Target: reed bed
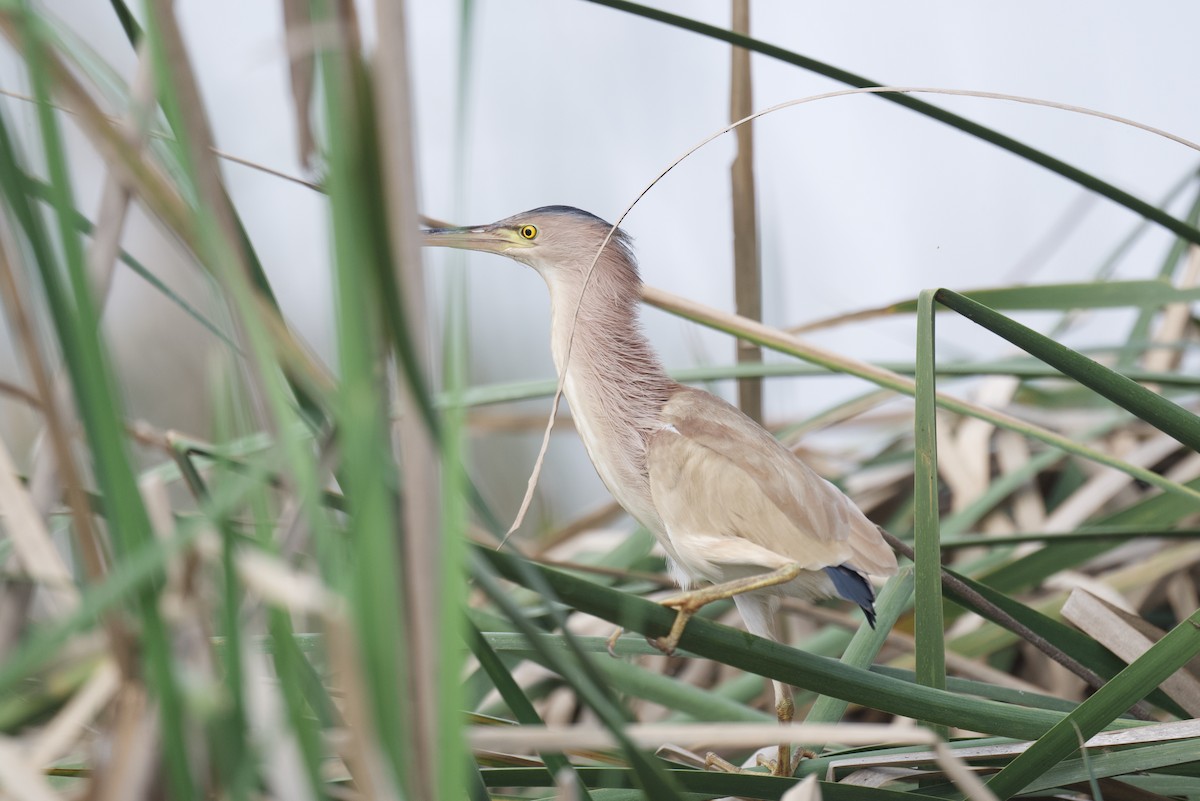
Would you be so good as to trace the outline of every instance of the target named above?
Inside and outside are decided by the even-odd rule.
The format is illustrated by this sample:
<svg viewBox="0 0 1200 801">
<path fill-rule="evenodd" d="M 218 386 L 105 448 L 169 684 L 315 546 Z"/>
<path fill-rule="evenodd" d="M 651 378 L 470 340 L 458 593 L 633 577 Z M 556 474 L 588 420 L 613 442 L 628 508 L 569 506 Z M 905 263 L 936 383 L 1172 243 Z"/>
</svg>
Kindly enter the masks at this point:
<svg viewBox="0 0 1200 801">
<path fill-rule="evenodd" d="M 384 2 L 372 11 L 377 51 L 365 53 L 355 3 L 283 0 L 301 145 L 325 175 L 312 189 L 327 195 L 337 368 L 325 366 L 293 332 L 223 180 L 205 108 L 171 2 L 151 0 L 140 13 L 111 2 L 140 66 L 129 86 L 80 48 L 68 26 L 21 0 L 0 0 L 0 32 L 25 64 L 37 125 L 18 132 L 8 102 L 0 110 L 0 301 L 28 380 L 0 383 L 0 391 L 34 411 L 40 437 L 28 454 L 0 440 L 0 795 L 17 799 L 643 799 L 1200 798 L 1200 455 L 1195 303 L 1200 299 L 1200 181 L 1189 174 L 1171 199 L 1152 204 L 1030 146 L 937 107 L 936 96 L 855 75 L 749 37 L 619 0 L 593 2 L 708 36 L 835 79 L 1001 147 L 1133 211 L 1174 238 L 1171 249 L 1132 280 L 985 287 L 930 288 L 905 302 L 802 325 L 807 330 L 890 316 L 916 320 L 913 362 L 873 364 L 812 345 L 805 336 L 646 286 L 646 303 L 789 359 L 678 371 L 681 381 L 750 380 L 838 374 L 859 380 L 861 394 L 775 430 L 851 494 L 907 555 L 900 573 L 879 588 L 879 625 L 871 630 L 842 606 L 788 604 L 789 645 L 741 632 L 730 604 L 714 605 L 687 627 L 678 656 L 667 658 L 644 643 L 669 629 L 663 559 L 647 532 L 607 526 L 620 512 L 610 507 L 496 549 L 509 521 L 478 492 L 468 445 L 491 431 L 530 425 L 489 407 L 553 394 L 554 381 L 470 385 L 460 274 L 446 310 L 425 309 L 403 6 Z M 194 377 L 212 412 L 210 438 L 158 429 L 129 415 L 100 326 L 114 270 L 132 270 L 219 338 L 208 373 Z M 195 306 L 121 248 L 123 228 L 135 206 L 180 245 L 216 300 Z M 765 677 L 796 686 L 799 723 L 786 736 L 812 750 L 793 779 L 769 776 L 750 755 L 781 736 L 768 710 Z M 105 190 L 96 213 L 79 207 L 63 139 L 68 117 L 104 160 Z M 1012 346 L 1005 359 L 939 356 L 937 326 L 951 320 L 990 332 Z M 1133 308 L 1135 323 L 1083 348 L 1059 344 L 1082 311 Z M 750 766 L 742 773 L 705 769 L 708 751 Z M 813 435 L 853 425 L 853 444 Z M 1028 310 L 1048 313 L 1037 331 L 1017 320 Z M 604 641 L 615 624 L 626 630 L 609 656 Z"/>
</svg>

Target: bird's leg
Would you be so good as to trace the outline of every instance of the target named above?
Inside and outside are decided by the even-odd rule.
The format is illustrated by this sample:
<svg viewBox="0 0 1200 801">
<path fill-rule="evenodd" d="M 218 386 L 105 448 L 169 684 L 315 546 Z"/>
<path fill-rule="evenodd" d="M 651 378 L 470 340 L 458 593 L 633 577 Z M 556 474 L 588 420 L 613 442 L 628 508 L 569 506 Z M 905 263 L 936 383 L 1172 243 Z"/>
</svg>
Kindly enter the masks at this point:
<svg viewBox="0 0 1200 801">
<path fill-rule="evenodd" d="M 786 583 L 796 578 L 802 571 L 800 564 L 792 563 L 771 572 L 730 581 L 679 594 L 659 601 L 663 605 L 677 610 L 677 615 L 668 636 L 650 641 L 654 646 L 669 656 L 677 647 L 688 620 L 709 603 L 730 598 L 743 593 L 751 592 Z"/>
<path fill-rule="evenodd" d="M 814 753 L 805 749 L 800 749 L 793 754 L 791 742 L 781 742 L 778 747 L 777 760 L 761 760 L 760 764 L 764 764 L 776 776 L 792 776 L 802 759 L 815 757 Z M 794 704 L 792 691 L 789 685 L 779 682 L 773 681 L 776 699 L 776 712 L 779 723 L 784 726 L 790 725 L 793 719 L 794 711 Z"/>
<path fill-rule="evenodd" d="M 776 712 L 779 723 L 784 726 L 790 726 L 794 713 L 794 705 L 793 696 L 790 686 L 779 682 L 774 682 L 776 691 Z M 790 742 L 781 742 L 778 748 L 778 760 L 777 764 L 772 772 L 778 776 L 786 776 L 791 775 L 792 763 Z"/>
<path fill-rule="evenodd" d="M 735 774 L 747 773 L 751 772 L 744 769 L 726 760 L 715 753 L 710 752 L 705 755 L 705 770 L 715 770 L 726 773 Z"/>
</svg>

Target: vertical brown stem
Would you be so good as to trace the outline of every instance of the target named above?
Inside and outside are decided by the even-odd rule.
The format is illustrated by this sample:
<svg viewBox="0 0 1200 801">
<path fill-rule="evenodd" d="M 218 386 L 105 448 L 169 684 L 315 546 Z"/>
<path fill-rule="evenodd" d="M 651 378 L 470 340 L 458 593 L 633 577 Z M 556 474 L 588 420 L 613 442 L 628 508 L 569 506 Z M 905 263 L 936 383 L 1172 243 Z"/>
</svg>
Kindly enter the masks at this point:
<svg viewBox="0 0 1200 801">
<path fill-rule="evenodd" d="M 442 674 L 438 667 L 440 607 L 444 552 L 440 540 L 440 457 L 431 430 L 426 426 L 410 382 L 400 381 L 398 446 L 403 467 L 404 559 L 410 682 L 416 721 L 412 764 L 418 767 L 412 784 L 416 797 L 438 798 L 438 751 L 443 726 L 455 726 L 455 721 L 437 719 L 440 682 L 456 680 Z M 426 362 L 419 367 L 427 377 L 431 369 L 424 357 L 432 350 L 424 300 L 426 296 L 419 252 L 411 85 L 407 61 L 404 4 L 400 2 L 377 2 L 375 7 L 379 44 L 376 55 L 375 92 L 383 143 L 384 185 L 389 212 L 393 261 L 399 272 L 397 279 L 416 359 Z"/>
<path fill-rule="evenodd" d="M 753 162 L 753 122 L 736 128 L 737 154 L 731 166 L 736 310 L 739 315 L 760 321 L 762 317 L 761 273 L 758 241 Z M 752 113 L 752 88 L 749 50 L 734 47 L 731 54 L 731 84 L 730 111 L 731 121 L 740 120 Z M 763 419 L 761 378 L 741 378 L 738 383 L 739 407 L 751 418 L 761 423 Z M 732 30 L 749 35 L 749 0 L 732 0 Z M 761 348 L 751 343 L 738 341 L 737 363 L 759 363 L 762 358 Z"/>
</svg>

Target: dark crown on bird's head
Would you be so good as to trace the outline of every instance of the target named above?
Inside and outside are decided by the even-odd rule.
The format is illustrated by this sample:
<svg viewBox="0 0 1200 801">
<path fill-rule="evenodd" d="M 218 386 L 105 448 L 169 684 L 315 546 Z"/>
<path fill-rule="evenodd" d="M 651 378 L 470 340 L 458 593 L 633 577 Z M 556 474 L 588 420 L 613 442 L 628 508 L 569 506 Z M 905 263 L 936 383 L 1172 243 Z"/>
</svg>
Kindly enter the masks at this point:
<svg viewBox="0 0 1200 801">
<path fill-rule="evenodd" d="M 569 205 L 550 205 L 529 210 L 510 219 L 517 220 L 528 217 L 561 217 L 569 221 L 574 229 L 582 223 L 587 225 L 596 239 L 597 247 L 612 228 L 612 224 L 593 213 Z M 614 249 L 618 259 L 623 260 L 636 276 L 638 272 L 637 265 L 632 246 L 633 242 L 632 237 L 619 227 L 612 235 L 606 248 Z M 555 234 L 552 224 L 546 231 L 552 238 Z"/>
</svg>

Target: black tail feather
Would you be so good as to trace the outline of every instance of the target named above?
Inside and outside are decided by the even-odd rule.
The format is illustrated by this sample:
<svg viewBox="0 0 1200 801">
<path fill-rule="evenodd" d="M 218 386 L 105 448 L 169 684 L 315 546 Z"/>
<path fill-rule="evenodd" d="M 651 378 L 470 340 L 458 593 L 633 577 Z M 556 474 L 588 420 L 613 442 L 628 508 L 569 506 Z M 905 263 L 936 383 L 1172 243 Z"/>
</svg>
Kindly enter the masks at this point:
<svg viewBox="0 0 1200 801">
<path fill-rule="evenodd" d="M 853 602 L 860 606 L 870 626 L 875 629 L 876 615 L 873 602 L 875 598 L 873 588 L 864 575 L 852 568 L 845 565 L 824 568 L 825 572 L 830 578 L 838 595 L 843 598 Z"/>
</svg>

